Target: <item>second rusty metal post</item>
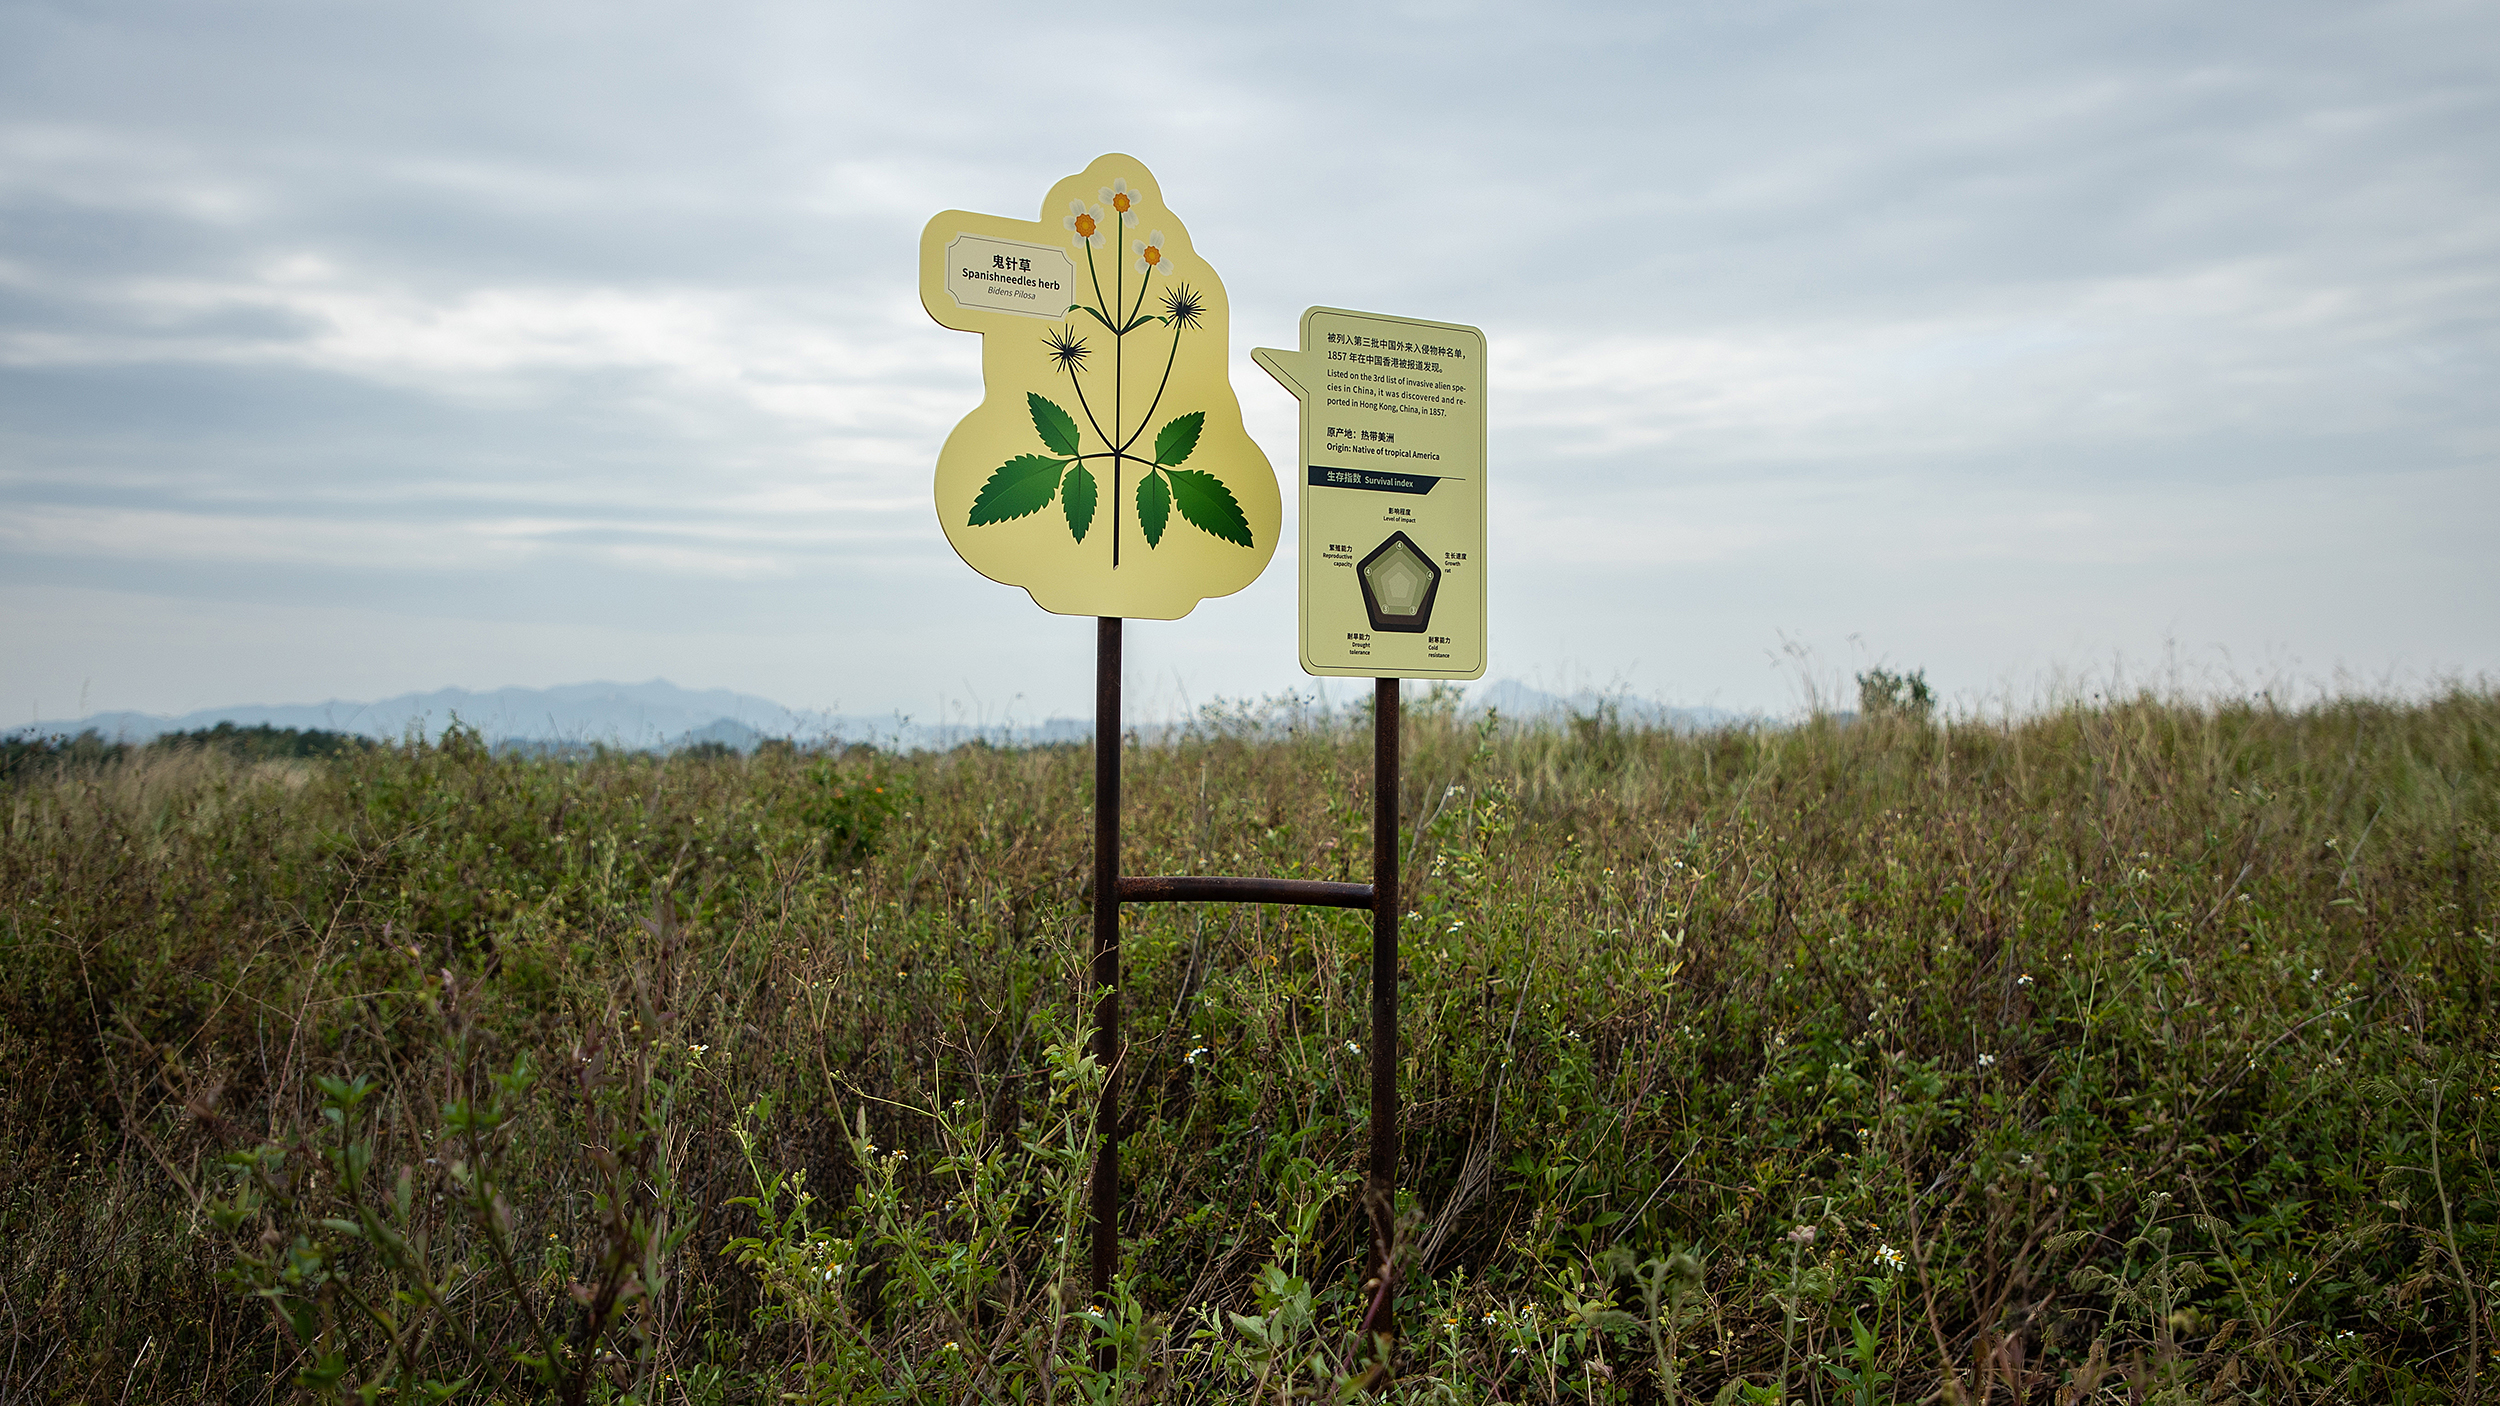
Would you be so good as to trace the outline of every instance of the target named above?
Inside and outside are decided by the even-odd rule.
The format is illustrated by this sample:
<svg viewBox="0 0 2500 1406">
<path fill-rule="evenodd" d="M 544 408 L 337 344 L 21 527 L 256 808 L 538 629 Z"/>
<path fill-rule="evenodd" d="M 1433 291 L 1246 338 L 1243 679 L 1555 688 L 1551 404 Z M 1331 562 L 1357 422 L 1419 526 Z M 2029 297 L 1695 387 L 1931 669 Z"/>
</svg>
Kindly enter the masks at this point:
<svg viewBox="0 0 2500 1406">
<path fill-rule="evenodd" d="M 1371 1209 L 1373 1240 L 1372 1268 L 1379 1287 L 1367 1325 L 1372 1332 L 1396 1332 L 1388 1306 L 1393 1302 L 1392 1257 L 1395 1228 L 1395 1196 L 1399 1158 L 1397 973 L 1400 908 L 1399 877 L 1401 764 L 1400 755 L 1401 712 L 1399 680 L 1377 679 L 1375 709 L 1373 937 L 1371 1011 L 1371 1112 L 1369 1184 L 1365 1198 Z"/>
<path fill-rule="evenodd" d="M 1094 1299 L 1106 1301 L 1118 1266 L 1119 1164 L 1120 981 L 1119 921 L 1122 718 L 1122 619 L 1115 617 L 1098 618 L 1095 750 L 1095 847 L 1091 983 L 1096 991 L 1094 1056 L 1105 1078 L 1095 1114 L 1095 1158 L 1091 1186 L 1091 1276 Z"/>
<path fill-rule="evenodd" d="M 1121 902 L 1232 901 L 1371 908 L 1373 915 L 1370 1153 L 1365 1198 L 1371 1212 L 1374 1294 L 1363 1328 L 1393 1335 L 1395 1196 L 1399 1160 L 1397 991 L 1401 777 L 1399 680 L 1379 678 L 1375 697 L 1374 872 L 1372 885 L 1217 876 L 1122 877 L 1120 870 L 1122 723 L 1122 619 L 1102 616 L 1098 619 L 1095 748 L 1095 839 L 1091 983 L 1097 993 L 1093 1055 L 1105 1079 L 1094 1116 L 1095 1155 L 1091 1184 L 1091 1286 L 1096 1302 L 1107 1302 L 1119 1262 L 1119 1089 L 1121 1068 L 1119 911 Z M 1113 1348 L 1107 1343 L 1097 1350 L 1097 1366 L 1108 1371 Z"/>
</svg>

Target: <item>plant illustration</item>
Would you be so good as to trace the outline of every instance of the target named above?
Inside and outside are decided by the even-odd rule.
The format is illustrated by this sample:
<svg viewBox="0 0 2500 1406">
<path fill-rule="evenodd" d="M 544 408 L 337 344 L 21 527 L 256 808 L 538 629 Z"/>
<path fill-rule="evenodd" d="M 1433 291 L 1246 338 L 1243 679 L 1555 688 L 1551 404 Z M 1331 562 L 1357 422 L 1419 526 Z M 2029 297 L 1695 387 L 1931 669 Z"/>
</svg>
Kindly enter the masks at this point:
<svg viewBox="0 0 2500 1406">
<path fill-rule="evenodd" d="M 1085 380 L 1093 351 L 1075 316 L 1042 338 L 1055 372 L 1065 375 L 1084 424 L 1048 396 L 1028 392 L 1028 411 L 1045 452 L 1014 456 L 992 473 L 974 500 L 967 525 L 978 526 L 1024 518 L 1058 500 L 1073 538 L 1081 544 L 1092 526 L 1101 491 L 1091 461 L 1109 461 L 1113 567 L 1119 566 L 1118 504 L 1134 463 L 1136 520 L 1150 549 L 1160 545 L 1173 511 L 1206 534 L 1247 548 L 1255 545 L 1247 519 L 1230 489 L 1213 473 L 1181 467 L 1197 447 L 1206 418 L 1203 409 L 1176 415 L 1156 430 L 1150 453 L 1138 445 L 1161 408 L 1183 334 L 1198 329 L 1206 313 L 1206 297 L 1176 279 L 1162 230 L 1131 239 L 1128 260 L 1099 258 L 1121 232 L 1138 226 L 1140 193 L 1120 178 L 1100 190 L 1097 205 L 1073 199 L 1063 225 L 1085 257 L 1096 300 L 1071 304 L 1065 311 L 1090 317 L 1111 337 L 1111 374 L 1107 408 L 1099 385 L 1089 398 Z M 1150 334 L 1161 328 L 1171 333 L 1164 366 L 1151 397 L 1132 423 L 1126 412 L 1125 342 L 1132 333 Z M 1112 263 L 1113 283 L 1106 298 L 1100 276 L 1102 262 Z M 1164 280 L 1154 313 L 1145 312 L 1158 275 Z M 1132 295 L 1127 276 L 1137 279 Z"/>
</svg>

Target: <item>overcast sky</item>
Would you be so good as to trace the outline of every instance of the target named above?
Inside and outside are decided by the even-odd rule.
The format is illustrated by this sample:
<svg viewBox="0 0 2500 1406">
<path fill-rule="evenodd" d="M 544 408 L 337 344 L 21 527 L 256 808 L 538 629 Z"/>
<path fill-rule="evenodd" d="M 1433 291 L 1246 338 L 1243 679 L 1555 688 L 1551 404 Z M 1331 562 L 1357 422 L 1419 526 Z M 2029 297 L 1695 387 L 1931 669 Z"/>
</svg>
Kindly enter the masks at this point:
<svg viewBox="0 0 2500 1406">
<path fill-rule="evenodd" d="M 917 232 L 950 206 L 1032 219 L 1049 184 L 1113 149 L 1144 159 L 1233 296 L 1234 381 L 1254 436 L 1290 465 L 1295 404 L 1248 360 L 1316 303 L 1478 324 L 1490 342 L 1492 677 L 1776 711 L 1870 663 L 1921 669 L 1963 704 L 2036 700 L 2060 677 L 2130 675 L 2395 689 L 2500 671 L 2500 8 L 2460 4 L 1241 6 L 1216 19 L 1182 6 L 0 3 L 0 707 L 19 718 L 658 676 L 837 711 L 1030 717 L 1088 709 L 1092 629 L 974 575 L 944 544 L 929 501 L 936 446 L 978 399 L 978 338 L 939 329 L 917 306 Z M 1131 625 L 1132 688 L 1159 710 L 1297 687 L 1290 492 L 1285 545 L 1262 581 L 1179 622 Z"/>
</svg>

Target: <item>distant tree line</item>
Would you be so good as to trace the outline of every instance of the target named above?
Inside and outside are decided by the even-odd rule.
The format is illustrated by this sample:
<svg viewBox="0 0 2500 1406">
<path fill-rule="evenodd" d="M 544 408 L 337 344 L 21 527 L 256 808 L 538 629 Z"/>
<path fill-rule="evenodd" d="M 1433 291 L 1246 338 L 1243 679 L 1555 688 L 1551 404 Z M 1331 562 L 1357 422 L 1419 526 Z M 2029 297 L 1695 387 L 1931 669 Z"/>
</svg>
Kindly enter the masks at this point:
<svg viewBox="0 0 2500 1406">
<path fill-rule="evenodd" d="M 265 723 L 249 727 L 222 721 L 211 728 L 165 733 L 142 745 L 107 739 L 97 730 L 44 735 L 24 731 L 0 736 L 0 784 L 59 766 L 94 766 L 128 759 L 137 754 L 210 749 L 241 760 L 313 760 L 359 755 L 387 745 L 361 735 L 314 728 L 278 728 Z M 487 744 L 475 728 L 455 722 L 433 745 L 446 748 L 474 747 L 496 756 L 557 761 L 593 762 L 643 754 L 721 763 L 747 759 L 735 746 L 711 739 L 670 748 L 639 748 L 608 743 L 513 739 Z M 805 742 L 785 737 L 764 737 L 757 742 L 751 760 L 770 763 L 825 757 L 861 762 L 895 754 L 873 743 L 832 740 Z M 1006 750 L 1073 751 L 1090 744 L 1050 741 Z M 957 743 L 953 750 L 998 751 L 985 739 Z"/>
<path fill-rule="evenodd" d="M 365 752 L 381 744 L 359 735 L 315 728 L 278 728 L 265 723 L 247 728 L 223 721 L 210 728 L 161 734 L 139 749 L 126 742 L 107 740 L 94 728 L 72 735 L 13 734 L 0 739 L 0 782 L 58 765 L 92 765 L 123 760 L 135 751 L 213 750 L 243 760 L 320 759 Z"/>
</svg>

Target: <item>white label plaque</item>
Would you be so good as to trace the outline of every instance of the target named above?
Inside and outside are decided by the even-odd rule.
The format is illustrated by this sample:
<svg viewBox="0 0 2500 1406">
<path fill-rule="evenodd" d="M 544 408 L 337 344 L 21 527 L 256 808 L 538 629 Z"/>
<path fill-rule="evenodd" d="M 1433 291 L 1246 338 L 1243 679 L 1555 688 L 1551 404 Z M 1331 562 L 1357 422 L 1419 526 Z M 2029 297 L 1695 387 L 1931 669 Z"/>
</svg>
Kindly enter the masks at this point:
<svg viewBox="0 0 2500 1406">
<path fill-rule="evenodd" d="M 945 288 L 958 307 L 1060 320 L 1074 301 L 1075 271 L 1068 253 L 1056 248 L 965 233 L 955 236 L 946 247 Z"/>
</svg>

